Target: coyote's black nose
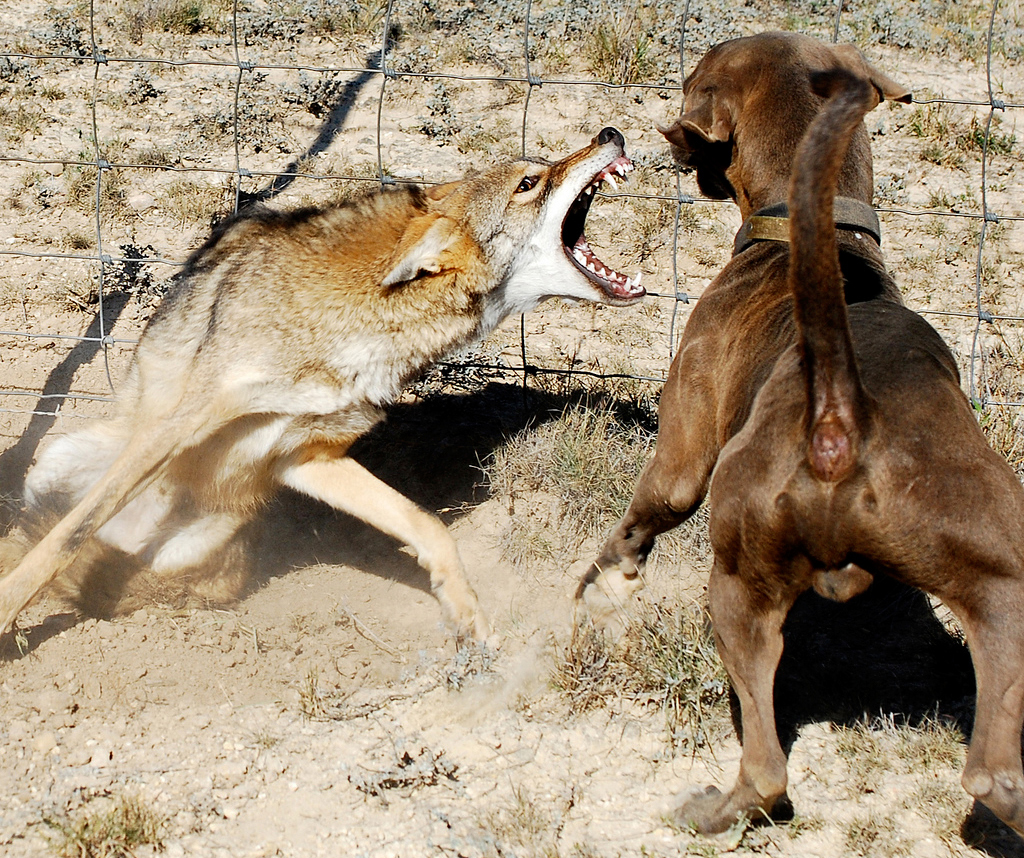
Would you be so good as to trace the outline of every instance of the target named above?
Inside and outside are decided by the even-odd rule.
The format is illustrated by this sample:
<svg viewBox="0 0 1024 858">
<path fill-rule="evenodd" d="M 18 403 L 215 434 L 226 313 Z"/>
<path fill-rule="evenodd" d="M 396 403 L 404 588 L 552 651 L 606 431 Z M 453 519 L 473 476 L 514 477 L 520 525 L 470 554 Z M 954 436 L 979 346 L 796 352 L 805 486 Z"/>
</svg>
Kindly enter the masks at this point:
<svg viewBox="0 0 1024 858">
<path fill-rule="evenodd" d="M 606 127 L 599 132 L 596 139 L 599 144 L 605 144 L 611 142 L 617 143 L 620 147 L 624 148 L 625 142 L 622 134 L 616 129 L 612 127 Z"/>
</svg>

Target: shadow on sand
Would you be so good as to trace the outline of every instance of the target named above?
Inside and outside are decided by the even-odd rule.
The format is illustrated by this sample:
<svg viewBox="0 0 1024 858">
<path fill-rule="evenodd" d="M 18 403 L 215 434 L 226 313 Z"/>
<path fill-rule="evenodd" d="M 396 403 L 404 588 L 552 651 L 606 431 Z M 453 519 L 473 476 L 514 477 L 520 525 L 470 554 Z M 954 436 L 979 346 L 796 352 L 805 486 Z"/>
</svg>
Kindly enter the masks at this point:
<svg viewBox="0 0 1024 858">
<path fill-rule="evenodd" d="M 785 648 L 776 677 L 775 690 L 778 733 L 788 754 L 801 726 L 819 721 L 847 726 L 884 715 L 899 724 L 921 725 L 931 719 L 947 720 L 970 738 L 974 718 L 975 682 L 969 650 L 938 620 L 925 594 L 881 576 L 865 593 L 842 605 L 808 592 L 798 599 L 784 626 Z M 1023 858 L 1024 844 L 1018 836 L 976 801 L 960 830 L 966 844 L 998 858 Z M 738 707 L 734 706 L 734 722 L 738 725 Z"/>
</svg>

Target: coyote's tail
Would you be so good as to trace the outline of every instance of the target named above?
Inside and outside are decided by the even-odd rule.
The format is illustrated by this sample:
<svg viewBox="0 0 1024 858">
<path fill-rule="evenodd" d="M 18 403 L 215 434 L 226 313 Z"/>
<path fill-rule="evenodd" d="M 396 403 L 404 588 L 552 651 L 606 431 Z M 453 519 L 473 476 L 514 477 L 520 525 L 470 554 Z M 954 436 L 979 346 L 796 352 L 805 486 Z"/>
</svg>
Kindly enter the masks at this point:
<svg viewBox="0 0 1024 858">
<path fill-rule="evenodd" d="M 866 113 L 877 104 L 878 95 L 868 81 L 842 69 L 813 74 L 812 85 L 818 94 L 830 99 L 804 135 L 795 159 L 789 199 L 791 242 L 789 276 L 809 404 L 806 429 L 809 465 L 820 480 L 838 481 L 850 474 L 856 462 L 858 445 L 866 428 L 867 398 L 858 374 L 850 333 L 833 214 L 838 179 L 851 138 Z"/>
<path fill-rule="evenodd" d="M 210 436 L 225 424 L 228 417 L 197 410 L 158 419 L 136 427 L 131 439 L 103 475 L 75 505 L 20 560 L 17 566 L 0 578 L 0 635 L 10 628 L 17 615 L 42 589 L 67 570 L 100 528 L 159 475 L 167 463 L 187 448 Z"/>
</svg>

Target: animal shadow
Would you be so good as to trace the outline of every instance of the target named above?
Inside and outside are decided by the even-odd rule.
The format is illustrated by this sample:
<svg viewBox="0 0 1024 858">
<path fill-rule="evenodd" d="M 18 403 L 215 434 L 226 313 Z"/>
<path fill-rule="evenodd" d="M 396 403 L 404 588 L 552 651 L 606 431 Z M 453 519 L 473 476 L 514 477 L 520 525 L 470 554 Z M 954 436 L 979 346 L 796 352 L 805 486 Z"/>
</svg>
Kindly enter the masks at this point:
<svg viewBox="0 0 1024 858">
<path fill-rule="evenodd" d="M 867 717 L 890 716 L 898 723 L 919 725 L 930 719 L 942 719 L 955 725 L 967 739 L 972 732 L 975 708 L 975 679 L 969 650 L 963 640 L 940 620 L 925 594 L 882 575 L 865 592 L 842 605 L 809 591 L 799 598 L 790 612 L 784 627 L 785 647 L 775 679 L 775 710 L 779 736 L 787 755 L 802 725 L 823 721 L 849 726 Z M 1017 835 L 977 801 L 960 829 L 965 844 L 997 858 L 1024 858 L 1024 850 Z M 734 704 L 733 721 L 739 733 L 738 706 Z"/>
</svg>

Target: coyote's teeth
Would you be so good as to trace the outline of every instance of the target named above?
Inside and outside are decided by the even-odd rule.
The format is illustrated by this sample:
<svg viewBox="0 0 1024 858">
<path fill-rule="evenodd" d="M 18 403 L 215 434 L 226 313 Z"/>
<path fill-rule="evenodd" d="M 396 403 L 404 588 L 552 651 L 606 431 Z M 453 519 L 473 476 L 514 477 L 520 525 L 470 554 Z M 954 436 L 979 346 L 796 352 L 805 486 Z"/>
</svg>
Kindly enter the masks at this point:
<svg viewBox="0 0 1024 858">
<path fill-rule="evenodd" d="M 615 169 L 618 174 L 623 177 L 627 174 L 628 170 L 626 166 L 622 164 L 618 164 Z"/>
<path fill-rule="evenodd" d="M 614 179 L 611 174 L 605 174 L 603 177 L 606 182 L 611 186 L 613 190 L 617 190 L 617 185 Z"/>
<path fill-rule="evenodd" d="M 593 195 L 595 190 L 595 186 L 596 185 L 592 184 L 587 186 L 583 191 L 589 196 Z"/>
<path fill-rule="evenodd" d="M 586 258 L 583 252 L 577 247 L 574 251 L 574 256 L 576 260 L 582 264 L 586 265 Z"/>
<path fill-rule="evenodd" d="M 634 287 L 638 287 L 641 285 L 642 275 L 642 271 L 638 271 L 638 272 L 635 278 L 632 282 Z"/>
<path fill-rule="evenodd" d="M 588 270 L 595 274 L 596 274 L 596 270 L 594 264 L 591 262 L 586 265 Z"/>
</svg>

